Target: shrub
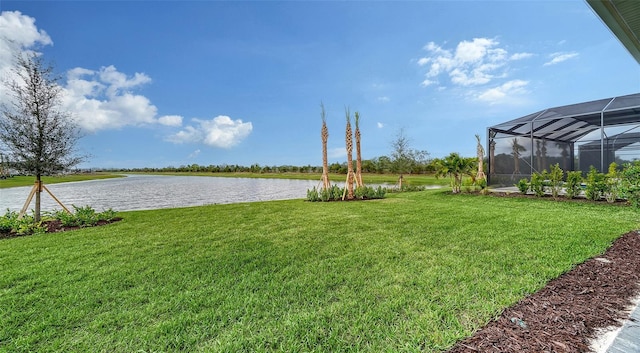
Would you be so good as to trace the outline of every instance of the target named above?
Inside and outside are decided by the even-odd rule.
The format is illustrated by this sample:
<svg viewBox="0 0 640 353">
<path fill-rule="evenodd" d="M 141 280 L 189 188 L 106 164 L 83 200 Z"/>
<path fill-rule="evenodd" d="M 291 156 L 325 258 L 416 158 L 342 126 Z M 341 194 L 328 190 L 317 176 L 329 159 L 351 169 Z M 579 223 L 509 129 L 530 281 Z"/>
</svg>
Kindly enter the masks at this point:
<svg viewBox="0 0 640 353">
<path fill-rule="evenodd" d="M 486 178 L 480 178 L 482 179 L 478 179 L 475 181 L 476 187 L 477 185 L 480 189 L 480 192 L 485 195 L 488 191 L 487 186 L 487 182 Z"/>
<path fill-rule="evenodd" d="M 616 201 L 620 195 L 620 187 L 621 185 L 620 174 L 617 169 L 617 163 L 613 162 L 609 165 L 608 173 L 605 176 L 605 186 L 604 195 L 607 202 L 612 203 Z"/>
<path fill-rule="evenodd" d="M 544 196 L 545 192 L 544 187 L 544 179 L 545 179 L 543 174 L 546 174 L 546 169 L 542 174 L 535 172 L 531 177 L 531 189 L 536 196 L 540 197 Z"/>
<path fill-rule="evenodd" d="M 321 196 L 320 196 L 318 191 L 316 187 L 311 188 L 313 189 L 308 189 L 307 192 L 307 201 L 314 202 L 320 201 L 321 200 Z"/>
<path fill-rule="evenodd" d="M 600 200 L 606 189 L 605 176 L 604 174 L 597 171 L 595 167 L 591 166 L 588 174 L 587 175 L 585 194 L 587 199 L 595 201 Z"/>
<path fill-rule="evenodd" d="M 344 193 L 344 188 L 341 188 L 335 184 L 331 186 L 331 199 L 334 200 L 341 200 Z"/>
<path fill-rule="evenodd" d="M 564 175 L 564 171 L 560 167 L 558 163 L 550 167 L 550 172 L 547 174 L 549 182 L 549 187 L 552 195 L 554 199 L 557 199 L 562 186 Z"/>
<path fill-rule="evenodd" d="M 579 195 L 581 191 L 582 175 L 582 171 L 571 171 L 567 173 L 567 179 L 565 185 L 565 193 L 566 197 L 572 199 Z"/>
<path fill-rule="evenodd" d="M 530 187 L 528 180 L 523 178 L 524 179 L 520 179 L 516 185 L 518 189 L 522 194 L 526 194 L 529 191 Z"/>
<path fill-rule="evenodd" d="M 633 207 L 640 208 L 640 162 L 636 162 L 632 164 L 626 163 L 622 172 L 622 179 L 621 183 L 620 190 L 622 194 L 629 202 Z"/>
<path fill-rule="evenodd" d="M 320 201 L 326 202 L 331 200 L 332 192 L 331 188 L 322 188 L 320 191 L 319 195 Z"/>
<path fill-rule="evenodd" d="M 466 179 L 462 181 L 462 190 L 466 193 L 470 193 L 474 191 L 475 191 L 475 184 L 473 180 L 469 179 Z"/>
<path fill-rule="evenodd" d="M 313 202 L 323 201 L 324 202 L 331 201 L 335 201 L 342 200 L 342 196 L 344 192 L 344 188 L 340 188 L 340 187 L 334 184 L 328 188 L 323 188 L 319 190 L 315 187 L 307 191 L 307 200 Z"/>
<path fill-rule="evenodd" d="M 0 233 L 9 233 L 14 229 L 18 217 L 18 213 L 16 212 L 10 211 L 8 208 L 4 216 L 0 218 Z"/>
</svg>

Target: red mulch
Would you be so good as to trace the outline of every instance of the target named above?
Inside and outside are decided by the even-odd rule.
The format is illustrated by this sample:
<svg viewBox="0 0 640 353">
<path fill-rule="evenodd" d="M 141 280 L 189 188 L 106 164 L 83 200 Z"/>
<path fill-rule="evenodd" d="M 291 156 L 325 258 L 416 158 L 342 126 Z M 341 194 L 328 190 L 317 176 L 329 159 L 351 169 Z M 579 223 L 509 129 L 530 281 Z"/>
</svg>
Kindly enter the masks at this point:
<svg viewBox="0 0 640 353">
<path fill-rule="evenodd" d="M 631 304 L 631 299 L 640 292 L 640 236 L 638 232 L 632 231 L 622 236 L 601 256 L 589 260 L 548 283 L 543 289 L 523 299 L 503 312 L 499 318 L 489 323 L 470 337 L 456 344 L 448 353 L 475 352 L 590 352 L 589 342 L 597 333 L 597 329 L 621 325 L 619 320 L 629 316 L 625 311 Z"/>
</svg>

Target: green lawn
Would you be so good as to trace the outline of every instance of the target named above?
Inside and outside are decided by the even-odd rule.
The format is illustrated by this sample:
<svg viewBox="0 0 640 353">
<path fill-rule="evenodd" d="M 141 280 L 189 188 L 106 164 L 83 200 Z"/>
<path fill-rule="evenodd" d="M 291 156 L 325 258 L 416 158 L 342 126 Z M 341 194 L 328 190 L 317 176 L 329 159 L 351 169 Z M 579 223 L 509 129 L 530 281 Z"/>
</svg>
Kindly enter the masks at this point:
<svg viewBox="0 0 640 353">
<path fill-rule="evenodd" d="M 122 175 L 103 173 L 88 173 L 86 174 L 72 174 L 60 176 L 43 176 L 42 180 L 45 185 L 49 184 L 89 180 L 122 177 Z M 35 176 L 14 176 L 6 179 L 0 179 L 0 188 L 6 188 L 24 186 L 33 186 L 35 181 Z"/>
<path fill-rule="evenodd" d="M 452 196 L 441 190 L 393 194 L 380 201 L 312 203 L 296 200 L 220 205 L 178 209 L 121 213 L 125 220 L 115 224 L 69 232 L 0 240 L 0 352 L 437 352 L 446 349 L 499 314 L 501 310 L 581 262 L 604 251 L 620 234 L 638 227 L 638 214 L 629 207 L 527 199 L 466 195 Z"/>
</svg>

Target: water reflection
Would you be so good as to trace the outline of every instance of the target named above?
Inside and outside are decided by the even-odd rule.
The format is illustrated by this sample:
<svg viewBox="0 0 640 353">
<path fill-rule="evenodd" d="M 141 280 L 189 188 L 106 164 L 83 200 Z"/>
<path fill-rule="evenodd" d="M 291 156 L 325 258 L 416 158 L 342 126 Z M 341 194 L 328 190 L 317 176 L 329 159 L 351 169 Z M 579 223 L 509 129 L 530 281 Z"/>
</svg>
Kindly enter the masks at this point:
<svg viewBox="0 0 640 353">
<path fill-rule="evenodd" d="M 319 185 L 319 181 L 278 179 L 236 178 L 186 176 L 129 175 L 125 178 L 106 179 L 56 184 L 48 184 L 47 188 L 68 207 L 89 205 L 98 211 L 110 208 L 119 211 L 167 208 L 245 202 L 306 198 L 306 190 Z M 4 210 L 20 211 L 29 193 L 31 186 L 4 189 L 0 189 L 0 214 L 4 214 Z M 62 209 L 47 193 L 42 193 L 42 210 Z M 34 207 L 33 201 L 29 209 Z"/>
</svg>

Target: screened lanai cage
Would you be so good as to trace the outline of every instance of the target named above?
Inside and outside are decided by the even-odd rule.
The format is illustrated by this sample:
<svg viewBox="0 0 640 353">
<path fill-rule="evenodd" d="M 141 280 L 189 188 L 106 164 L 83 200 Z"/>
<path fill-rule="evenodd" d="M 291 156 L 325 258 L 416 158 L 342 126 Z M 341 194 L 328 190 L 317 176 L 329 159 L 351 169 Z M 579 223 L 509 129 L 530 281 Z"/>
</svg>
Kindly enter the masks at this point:
<svg viewBox="0 0 640 353">
<path fill-rule="evenodd" d="M 547 109 L 488 128 L 488 184 L 495 186 L 512 186 L 523 178 L 530 178 L 534 172 L 549 171 L 551 165 L 558 163 L 564 171 L 581 170 L 585 176 L 592 165 L 600 172 L 606 172 L 611 163 L 615 162 L 620 165 L 640 159 L 640 93 Z"/>
</svg>

